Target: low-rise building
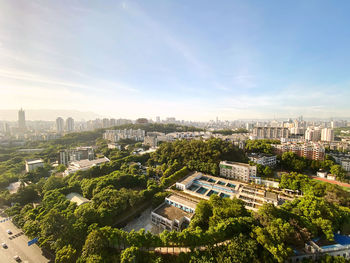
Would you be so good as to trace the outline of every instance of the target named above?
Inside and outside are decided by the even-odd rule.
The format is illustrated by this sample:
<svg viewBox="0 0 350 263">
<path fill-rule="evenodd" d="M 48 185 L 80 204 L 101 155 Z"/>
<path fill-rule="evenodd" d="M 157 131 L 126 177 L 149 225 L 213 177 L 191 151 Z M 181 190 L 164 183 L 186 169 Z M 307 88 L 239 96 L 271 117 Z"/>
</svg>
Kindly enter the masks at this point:
<svg viewBox="0 0 350 263">
<path fill-rule="evenodd" d="M 267 154 L 259 153 L 253 153 L 249 155 L 248 156 L 249 160 L 255 163 L 260 164 L 265 166 L 269 166 L 272 167 L 276 165 L 277 157 L 276 155 Z"/>
<path fill-rule="evenodd" d="M 261 185 L 264 185 L 265 187 L 274 188 L 279 188 L 279 182 L 277 181 L 275 181 L 263 179 L 260 177 L 251 177 L 251 182 Z"/>
<path fill-rule="evenodd" d="M 334 159 L 336 163 L 340 164 L 345 171 L 350 172 L 350 154 L 340 153 L 330 153 L 330 154 Z"/>
<path fill-rule="evenodd" d="M 247 182 L 249 181 L 251 176 L 256 176 L 256 172 L 257 172 L 256 166 L 254 166 L 244 163 L 233 162 L 227 161 L 222 161 L 219 166 L 220 168 L 220 175 L 224 177 L 236 180 L 246 181 Z"/>
<path fill-rule="evenodd" d="M 342 159 L 341 161 L 341 165 L 344 170 L 348 172 L 350 172 L 350 159 Z"/>
<path fill-rule="evenodd" d="M 109 148 L 107 149 L 116 149 L 121 150 L 121 145 L 117 143 L 108 143 L 107 147 Z"/>
<path fill-rule="evenodd" d="M 350 237 L 346 235 L 334 234 L 334 241 L 329 241 L 324 238 L 316 238 L 312 240 L 305 244 L 305 247 L 297 249 L 294 249 L 294 255 L 287 261 L 292 263 L 301 262 L 305 259 L 310 259 L 308 260 L 316 261 L 325 255 L 335 256 L 342 257 L 346 259 L 350 259 Z"/>
<path fill-rule="evenodd" d="M 144 143 L 142 144 L 152 147 L 157 147 L 158 142 L 157 137 L 158 136 L 145 136 L 144 141 Z"/>
<path fill-rule="evenodd" d="M 151 212 L 151 221 L 153 225 L 157 226 L 161 229 L 170 231 L 172 230 L 181 231 L 189 225 L 190 221 L 194 214 L 196 207 L 197 203 L 193 201 L 174 194 L 164 199 L 166 201 Z"/>
<path fill-rule="evenodd" d="M 188 194 L 196 198 L 205 199 L 209 199 L 211 195 L 215 194 L 223 198 L 228 198 L 232 199 L 235 197 L 244 201 L 247 209 L 256 210 L 265 202 L 270 202 L 276 205 L 280 203 L 281 199 L 279 195 L 265 190 L 260 188 L 253 187 L 245 183 L 217 177 L 205 174 L 205 175 L 199 172 L 193 172 L 175 184 L 176 188 L 183 191 Z"/>
<path fill-rule="evenodd" d="M 332 174 L 328 174 L 327 177 L 328 180 L 332 180 L 335 181 L 336 180 L 336 176 Z"/>
<path fill-rule="evenodd" d="M 317 177 L 323 178 L 327 178 L 327 173 L 328 175 L 327 171 L 325 171 L 321 169 L 322 170 L 317 171 L 316 176 L 317 174 Z"/>
<path fill-rule="evenodd" d="M 79 206 L 85 203 L 91 202 L 90 201 L 90 200 L 86 198 L 85 198 L 79 194 L 74 192 L 72 193 L 71 193 L 67 195 L 66 194 L 66 198 L 72 202 L 76 203 Z"/>
<path fill-rule="evenodd" d="M 43 167 L 44 165 L 44 161 L 41 159 L 36 159 L 34 160 L 25 160 L 25 166 L 26 172 L 30 172 L 34 170 L 39 167 Z"/>
<path fill-rule="evenodd" d="M 101 158 L 92 160 L 84 160 L 73 162 L 72 161 L 66 170 L 65 169 L 64 176 L 74 173 L 78 171 L 84 171 L 89 169 L 95 166 L 98 166 L 110 161 L 107 157 L 105 157 Z"/>
</svg>

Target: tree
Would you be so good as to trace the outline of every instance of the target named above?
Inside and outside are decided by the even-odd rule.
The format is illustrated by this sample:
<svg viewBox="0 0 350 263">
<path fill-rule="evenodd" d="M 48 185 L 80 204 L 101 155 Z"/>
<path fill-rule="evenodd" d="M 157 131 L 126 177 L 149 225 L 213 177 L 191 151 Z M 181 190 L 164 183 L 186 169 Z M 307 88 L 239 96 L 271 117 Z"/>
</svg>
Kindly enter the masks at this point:
<svg viewBox="0 0 350 263">
<path fill-rule="evenodd" d="M 256 240 L 252 239 L 245 235 L 241 234 L 239 234 L 239 235 L 233 238 L 229 243 L 217 257 L 219 263 L 220 262 L 259 262 L 258 253 L 258 244 Z"/>
<path fill-rule="evenodd" d="M 336 175 L 337 179 L 340 180 L 344 180 L 346 176 L 346 171 L 339 165 L 333 165 L 332 167 L 331 165 L 330 172 L 335 175 Z"/>
<path fill-rule="evenodd" d="M 56 252 L 55 263 L 72 263 L 76 262 L 77 254 L 77 253 L 76 249 L 72 248 L 71 244 L 63 247 Z"/>
<path fill-rule="evenodd" d="M 46 181 L 44 185 L 43 186 L 43 191 L 45 192 L 51 190 L 58 189 L 64 187 L 65 185 L 62 178 L 61 178 L 54 176 L 50 176 Z"/>
<path fill-rule="evenodd" d="M 140 253 L 139 248 L 135 247 L 136 246 L 131 246 L 123 251 L 121 255 L 121 263 L 134 263 L 139 262 L 138 260 Z"/>
<path fill-rule="evenodd" d="M 211 204 L 207 201 L 202 200 L 202 201 L 199 202 L 196 207 L 196 212 L 190 223 L 190 227 L 193 228 L 199 227 L 203 229 L 203 230 L 207 230 L 209 227 L 209 220 L 213 213 Z"/>
<path fill-rule="evenodd" d="M 87 258 L 91 255 L 97 255 L 101 256 L 105 253 L 105 249 L 107 248 L 109 243 L 107 238 L 104 235 L 104 230 L 99 229 L 90 232 L 85 241 L 82 252 L 82 258 L 88 259 Z M 106 230 L 109 231 L 106 228 L 105 232 Z"/>
<path fill-rule="evenodd" d="M 62 164 L 61 164 L 57 166 L 56 169 L 57 172 L 64 172 L 66 170 L 66 166 Z"/>
<path fill-rule="evenodd" d="M 273 170 L 270 168 L 272 167 L 266 166 L 263 171 L 265 177 L 272 177 L 273 175 Z"/>
<path fill-rule="evenodd" d="M 288 256 L 290 256 L 293 250 L 286 244 L 286 240 L 293 234 L 294 230 L 288 222 L 284 222 L 281 218 L 278 218 L 269 223 L 266 227 L 263 228 L 259 226 L 254 228 L 253 232 L 256 236 L 256 240 L 266 249 L 271 253 L 278 262 L 284 262 Z"/>
</svg>

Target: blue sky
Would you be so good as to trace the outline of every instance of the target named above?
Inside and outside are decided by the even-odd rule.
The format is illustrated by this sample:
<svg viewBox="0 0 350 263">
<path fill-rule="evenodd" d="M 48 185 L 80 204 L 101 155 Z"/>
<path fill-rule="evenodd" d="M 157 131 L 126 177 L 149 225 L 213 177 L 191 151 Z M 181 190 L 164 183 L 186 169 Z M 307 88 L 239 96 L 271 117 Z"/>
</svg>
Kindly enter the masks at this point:
<svg viewBox="0 0 350 263">
<path fill-rule="evenodd" d="M 350 95 L 350 2 L 346 1 L 190 1 L 186 0 L 108 1 L 83 0 L 77 1 L 0 0 L 0 108 L 5 109 L 25 108 L 30 109 L 74 109 L 94 112 L 112 117 L 147 118 L 174 116 L 180 119 L 204 120 L 215 119 L 230 120 L 246 118 L 284 118 L 302 115 L 312 117 L 350 117 L 349 99 Z"/>
</svg>

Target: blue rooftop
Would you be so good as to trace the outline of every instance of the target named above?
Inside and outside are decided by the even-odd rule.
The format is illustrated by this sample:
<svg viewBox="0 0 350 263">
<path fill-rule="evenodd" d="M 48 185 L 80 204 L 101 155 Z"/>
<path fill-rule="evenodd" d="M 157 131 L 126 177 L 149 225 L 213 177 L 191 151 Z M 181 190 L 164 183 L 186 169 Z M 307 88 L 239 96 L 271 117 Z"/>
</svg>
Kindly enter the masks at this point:
<svg viewBox="0 0 350 263">
<path fill-rule="evenodd" d="M 337 243 L 341 245 L 350 245 L 350 237 L 346 235 L 334 234 L 334 238 Z"/>
</svg>

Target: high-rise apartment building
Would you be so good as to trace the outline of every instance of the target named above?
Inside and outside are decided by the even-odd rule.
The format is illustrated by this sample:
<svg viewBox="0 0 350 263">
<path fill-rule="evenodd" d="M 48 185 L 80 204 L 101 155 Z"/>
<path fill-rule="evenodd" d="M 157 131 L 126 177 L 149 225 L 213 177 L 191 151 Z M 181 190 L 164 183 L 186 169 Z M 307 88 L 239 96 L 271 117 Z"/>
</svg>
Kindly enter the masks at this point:
<svg viewBox="0 0 350 263">
<path fill-rule="evenodd" d="M 18 113 L 18 126 L 19 130 L 24 131 L 26 128 L 25 113 L 25 111 L 21 108 Z"/>
<path fill-rule="evenodd" d="M 145 130 L 137 129 L 138 130 L 128 129 L 125 129 L 121 130 L 106 130 L 103 134 L 103 139 L 107 140 L 111 142 L 117 142 L 122 139 L 131 139 L 137 141 L 143 141 L 145 136 Z"/>
<path fill-rule="evenodd" d="M 64 119 L 60 117 L 59 116 L 56 120 L 56 130 L 58 133 L 62 133 L 64 130 Z"/>
<path fill-rule="evenodd" d="M 259 139 L 273 139 L 288 138 L 289 136 L 289 132 L 288 128 L 278 127 L 256 127 L 254 128 L 253 129 L 253 136 L 257 137 Z"/>
<path fill-rule="evenodd" d="M 305 140 L 307 141 L 311 141 L 316 142 L 321 140 L 321 131 L 320 129 L 316 127 L 317 128 L 308 128 L 305 132 Z"/>
<path fill-rule="evenodd" d="M 104 118 L 102 121 L 102 124 L 103 128 L 107 128 L 110 127 L 110 120 L 108 118 Z"/>
<path fill-rule="evenodd" d="M 276 144 L 272 145 L 276 154 L 282 155 L 285 152 L 293 152 L 300 157 L 304 157 L 308 159 L 315 160 L 324 160 L 325 154 L 325 149 L 321 144 L 308 142 L 310 143 L 299 144 L 297 143 L 288 143 Z"/>
<path fill-rule="evenodd" d="M 74 119 L 70 117 L 68 119 L 67 117 L 66 124 L 66 130 L 67 132 L 71 132 L 74 131 Z"/>
<path fill-rule="evenodd" d="M 321 141 L 331 142 L 334 141 L 334 133 L 333 129 L 328 128 L 324 128 L 323 130 L 322 128 L 321 135 Z"/>
</svg>

